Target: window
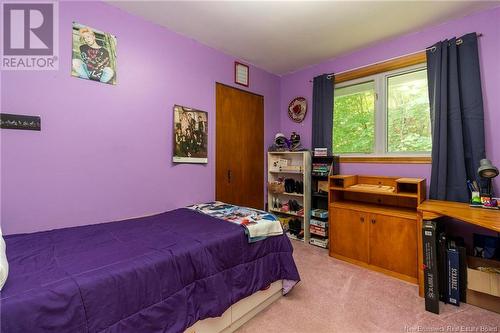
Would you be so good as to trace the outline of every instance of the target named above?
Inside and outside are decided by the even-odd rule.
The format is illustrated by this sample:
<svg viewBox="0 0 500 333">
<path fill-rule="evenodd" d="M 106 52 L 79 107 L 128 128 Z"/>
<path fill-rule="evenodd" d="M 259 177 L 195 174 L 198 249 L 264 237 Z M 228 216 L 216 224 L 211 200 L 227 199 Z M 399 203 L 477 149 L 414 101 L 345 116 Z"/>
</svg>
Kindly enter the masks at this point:
<svg viewBox="0 0 500 333">
<path fill-rule="evenodd" d="M 410 155 L 429 156 L 431 149 L 430 108 L 428 96 L 427 75 L 425 65 L 417 65 L 344 82 L 335 85 L 334 98 L 333 150 L 335 154 L 353 155 L 396 156 L 406 156 Z"/>
<path fill-rule="evenodd" d="M 374 81 L 361 83 L 347 86 L 335 89 L 334 96 L 334 124 L 333 137 L 334 147 L 333 151 L 336 153 L 373 153 L 375 144 L 375 103 L 376 97 Z"/>
</svg>

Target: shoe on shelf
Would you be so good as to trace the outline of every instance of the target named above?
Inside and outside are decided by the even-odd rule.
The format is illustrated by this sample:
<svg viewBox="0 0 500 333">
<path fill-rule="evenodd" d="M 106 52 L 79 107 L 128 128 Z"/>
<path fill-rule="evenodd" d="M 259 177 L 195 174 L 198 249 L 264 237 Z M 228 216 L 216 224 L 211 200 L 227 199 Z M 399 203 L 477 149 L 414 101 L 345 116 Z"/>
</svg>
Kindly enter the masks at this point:
<svg viewBox="0 0 500 333">
<path fill-rule="evenodd" d="M 303 239 L 304 237 L 304 230 L 300 230 L 298 234 L 297 233 L 297 238 L 299 239 Z"/>
<path fill-rule="evenodd" d="M 298 235 L 300 232 L 302 228 L 301 225 L 301 221 L 298 219 L 291 219 L 289 222 L 289 231 L 291 234 Z"/>
</svg>

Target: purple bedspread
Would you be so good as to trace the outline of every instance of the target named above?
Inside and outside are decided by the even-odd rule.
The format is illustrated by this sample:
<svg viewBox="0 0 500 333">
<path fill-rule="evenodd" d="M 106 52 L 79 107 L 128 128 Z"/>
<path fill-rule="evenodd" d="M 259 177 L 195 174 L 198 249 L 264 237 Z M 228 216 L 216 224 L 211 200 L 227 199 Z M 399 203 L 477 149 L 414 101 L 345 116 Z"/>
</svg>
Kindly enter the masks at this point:
<svg viewBox="0 0 500 333">
<path fill-rule="evenodd" d="M 242 227 L 183 208 L 153 216 L 123 221 L 5 237 L 11 273 L 1 294 L 1 331 L 6 333 L 15 332 L 31 333 L 40 332 L 74 333 L 81 332 L 181 332 L 198 320 L 219 316 L 231 305 L 279 279 L 300 280 L 292 255 L 292 246 L 286 236 L 275 236 L 259 242 L 249 244 Z"/>
</svg>

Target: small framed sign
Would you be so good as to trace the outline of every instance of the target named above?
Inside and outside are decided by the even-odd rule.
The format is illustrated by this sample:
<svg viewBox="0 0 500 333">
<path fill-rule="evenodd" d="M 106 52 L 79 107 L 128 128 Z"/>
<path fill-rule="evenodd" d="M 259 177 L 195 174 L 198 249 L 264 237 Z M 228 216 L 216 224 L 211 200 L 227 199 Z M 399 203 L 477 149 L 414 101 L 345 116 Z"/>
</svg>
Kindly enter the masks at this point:
<svg viewBox="0 0 500 333">
<path fill-rule="evenodd" d="M 235 83 L 238 84 L 248 87 L 249 85 L 249 66 L 243 64 L 236 61 L 235 64 Z"/>
<path fill-rule="evenodd" d="M 0 128 L 7 129 L 32 130 L 37 131 L 41 131 L 41 120 L 40 116 L 34 116 L 22 115 L 14 114 L 0 113 Z"/>
</svg>

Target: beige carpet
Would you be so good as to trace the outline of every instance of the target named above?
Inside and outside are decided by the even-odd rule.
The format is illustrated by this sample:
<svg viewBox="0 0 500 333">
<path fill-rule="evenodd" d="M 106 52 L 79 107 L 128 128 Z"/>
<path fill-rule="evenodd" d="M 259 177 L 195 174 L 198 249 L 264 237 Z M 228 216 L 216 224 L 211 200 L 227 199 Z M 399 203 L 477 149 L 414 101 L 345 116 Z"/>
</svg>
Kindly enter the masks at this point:
<svg viewBox="0 0 500 333">
<path fill-rule="evenodd" d="M 418 296 L 417 286 L 328 257 L 327 250 L 293 241 L 294 255 L 302 281 L 286 296 L 275 302 L 239 329 L 238 333 L 263 332 L 313 332 L 317 333 L 328 332 L 500 332 L 500 315 L 489 311 L 465 304 L 458 307 L 442 304 L 440 316 L 424 311 L 424 300 Z"/>
</svg>

